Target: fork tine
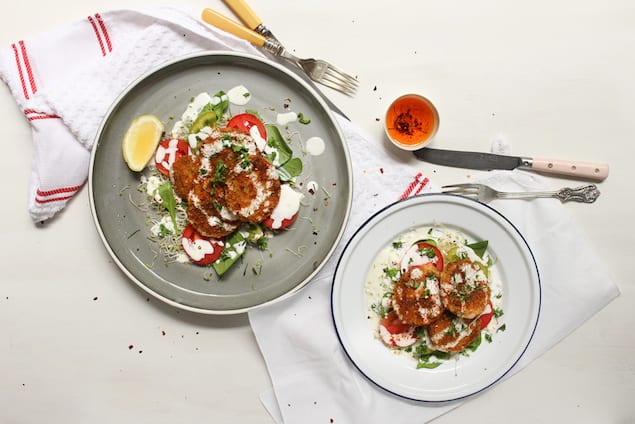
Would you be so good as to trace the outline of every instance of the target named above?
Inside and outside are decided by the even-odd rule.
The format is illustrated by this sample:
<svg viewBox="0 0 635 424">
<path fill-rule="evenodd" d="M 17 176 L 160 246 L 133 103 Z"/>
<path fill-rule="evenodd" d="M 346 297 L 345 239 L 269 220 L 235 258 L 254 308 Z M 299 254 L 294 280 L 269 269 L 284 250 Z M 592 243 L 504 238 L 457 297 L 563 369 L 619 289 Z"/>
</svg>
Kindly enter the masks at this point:
<svg viewBox="0 0 635 424">
<path fill-rule="evenodd" d="M 465 193 L 470 194 L 474 194 L 474 195 L 478 194 L 478 190 L 473 188 L 459 188 L 461 187 L 446 189 L 448 188 L 443 187 L 442 190 L 443 193 L 452 193 L 463 194 Z"/>
<path fill-rule="evenodd" d="M 359 83 L 355 78 L 350 75 L 343 72 L 332 66 L 329 66 L 324 73 L 338 79 L 343 82 L 353 86 L 357 87 Z"/>
<path fill-rule="evenodd" d="M 477 197 L 479 193 L 479 188 L 471 184 L 456 184 L 450 185 L 442 186 L 442 193 L 451 194 L 455 194 L 465 196 L 472 196 Z"/>
<path fill-rule="evenodd" d="M 354 94 L 357 90 L 357 86 L 352 85 L 339 79 L 335 78 L 331 75 L 329 73 L 325 73 L 322 77 L 323 78 L 320 79 L 325 80 L 332 82 L 332 83 L 342 87 L 342 89 Z"/>
<path fill-rule="evenodd" d="M 454 184 L 442 186 L 442 188 L 469 188 L 478 189 L 479 185 L 471 183 L 463 183 L 459 184 Z"/>
<path fill-rule="evenodd" d="M 315 81 L 323 85 L 333 89 L 347 95 L 352 96 L 355 94 L 355 91 L 347 87 L 343 86 L 338 82 L 334 82 L 326 78 L 316 79 Z"/>
</svg>

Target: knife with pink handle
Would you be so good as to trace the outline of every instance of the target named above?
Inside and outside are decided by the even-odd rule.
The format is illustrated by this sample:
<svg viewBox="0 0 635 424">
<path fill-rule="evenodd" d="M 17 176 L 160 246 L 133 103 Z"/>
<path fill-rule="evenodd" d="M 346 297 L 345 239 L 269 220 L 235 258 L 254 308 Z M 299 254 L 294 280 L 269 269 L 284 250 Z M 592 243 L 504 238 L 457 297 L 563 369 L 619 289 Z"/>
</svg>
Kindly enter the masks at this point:
<svg viewBox="0 0 635 424">
<path fill-rule="evenodd" d="M 426 147 L 413 152 L 418 159 L 439 165 L 472 169 L 485 170 L 501 169 L 505 170 L 524 169 L 549 174 L 555 174 L 583 179 L 587 179 L 599 181 L 604 180 L 608 175 L 609 169 L 608 164 L 535 158 L 510 156 L 487 153 L 434 149 Z"/>
</svg>

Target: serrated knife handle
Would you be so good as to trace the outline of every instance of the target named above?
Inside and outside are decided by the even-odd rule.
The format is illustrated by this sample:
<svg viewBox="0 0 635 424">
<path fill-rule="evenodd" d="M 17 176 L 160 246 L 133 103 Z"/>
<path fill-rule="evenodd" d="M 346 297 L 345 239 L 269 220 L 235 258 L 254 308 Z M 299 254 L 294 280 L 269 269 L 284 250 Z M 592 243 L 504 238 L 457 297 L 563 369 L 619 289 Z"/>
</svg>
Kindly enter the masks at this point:
<svg viewBox="0 0 635 424">
<path fill-rule="evenodd" d="M 600 181 L 608 177 L 609 169 L 608 164 L 571 161 L 536 158 L 521 158 L 521 164 L 520 169 L 530 169 L 534 171 L 545 173 L 563 175 L 584 179 L 590 179 Z"/>
</svg>

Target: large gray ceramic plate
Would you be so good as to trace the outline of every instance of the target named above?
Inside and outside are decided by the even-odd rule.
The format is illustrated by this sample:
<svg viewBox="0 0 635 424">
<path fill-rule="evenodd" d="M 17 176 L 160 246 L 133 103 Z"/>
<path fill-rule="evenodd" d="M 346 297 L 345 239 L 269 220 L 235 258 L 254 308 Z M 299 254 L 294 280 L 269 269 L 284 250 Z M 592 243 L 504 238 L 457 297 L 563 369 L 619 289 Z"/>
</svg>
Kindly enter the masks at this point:
<svg viewBox="0 0 635 424">
<path fill-rule="evenodd" d="M 93 216 L 99 233 L 114 261 L 136 284 L 163 301 L 183 309 L 212 314 L 225 314 L 243 312 L 285 297 L 307 284 L 330 257 L 341 237 L 349 215 L 352 196 L 352 174 L 349 156 L 342 133 L 328 107 L 313 89 L 282 66 L 253 56 L 226 52 L 207 52 L 181 58 L 166 64 L 142 77 L 125 91 L 112 106 L 101 126 L 93 148 L 89 176 L 89 194 Z M 171 129 L 172 117 L 179 117 L 193 97 L 204 91 L 212 95 L 220 90 L 226 91 L 238 85 L 245 85 L 251 93 L 249 104 L 241 107 L 230 105 L 230 113 L 240 113 L 247 108 L 259 111 L 265 121 L 275 121 L 276 113 L 291 110 L 302 113 L 312 121 L 309 125 L 291 123 L 288 131 L 297 132 L 296 138 L 304 140 L 319 135 L 325 142 L 327 150 L 320 156 L 304 155 L 298 142 L 291 143 L 295 155 L 303 159 L 304 170 L 297 182 L 316 181 L 321 189 L 314 195 L 306 194 L 300 214 L 291 229 L 275 236 L 269 242 L 269 251 L 264 253 L 256 249 L 248 249 L 243 259 L 219 279 L 211 268 L 179 263 L 165 264 L 156 244 L 149 240 L 150 231 L 146 222 L 147 216 L 132 203 L 144 202 L 145 195 L 137 191 L 140 175 L 129 170 L 122 157 L 121 145 L 122 137 L 133 119 L 142 114 L 154 114 L 166 123 L 166 130 Z"/>
</svg>

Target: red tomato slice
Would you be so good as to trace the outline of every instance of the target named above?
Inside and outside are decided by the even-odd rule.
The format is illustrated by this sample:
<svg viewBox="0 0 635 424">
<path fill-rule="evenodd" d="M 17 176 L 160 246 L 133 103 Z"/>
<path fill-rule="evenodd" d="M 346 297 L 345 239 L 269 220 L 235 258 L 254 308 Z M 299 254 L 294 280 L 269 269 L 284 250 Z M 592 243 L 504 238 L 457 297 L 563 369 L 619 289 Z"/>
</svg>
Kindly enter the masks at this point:
<svg viewBox="0 0 635 424">
<path fill-rule="evenodd" d="M 278 203 L 272 212 L 271 216 L 264 221 L 263 224 L 270 229 L 275 230 L 285 229 L 294 222 L 297 217 L 301 204 L 302 194 L 295 190 L 288 184 L 281 184 L 280 197 Z"/>
<path fill-rule="evenodd" d="M 261 223 L 266 226 L 268 228 L 274 230 L 278 230 L 285 229 L 291 225 L 295 220 L 297 217 L 298 213 L 295 213 L 291 218 L 287 219 L 286 218 L 281 221 L 280 225 L 275 228 L 274 227 L 274 222 L 273 218 L 268 218 Z"/>
<path fill-rule="evenodd" d="M 436 266 L 439 271 L 443 271 L 444 265 L 443 257 L 441 252 L 440 251 L 435 245 L 429 243 L 423 242 L 421 242 L 417 244 L 417 245 L 419 249 L 432 249 L 434 252 L 436 257 L 436 261 L 435 262 L 435 258 L 432 258 L 431 262 L 435 263 Z"/>
<path fill-rule="evenodd" d="M 265 140 L 267 139 L 266 129 L 264 125 L 257 116 L 249 113 L 242 113 L 232 117 L 227 124 L 227 128 L 232 128 L 250 135 L 250 131 L 253 126 L 257 127 L 261 137 Z"/>
<path fill-rule="evenodd" d="M 494 315 L 494 310 L 491 301 L 488 301 L 488 304 L 489 312 L 485 312 L 481 315 L 479 317 L 481 330 L 485 328 L 489 324 L 491 320 Z M 487 311 L 487 306 L 486 309 Z"/>
<path fill-rule="evenodd" d="M 401 348 L 409 346 L 413 344 L 417 341 L 417 338 L 413 327 L 404 323 L 398 318 L 397 314 L 393 311 L 381 320 L 380 323 L 379 331 L 381 339 L 388 345 L 394 347 L 401 347 Z"/>
<path fill-rule="evenodd" d="M 182 139 L 168 138 L 160 142 L 155 154 L 155 163 L 158 170 L 168 177 L 173 163 L 182 156 L 186 156 L 191 154 L 191 150 L 188 142 Z"/>
<path fill-rule="evenodd" d="M 191 224 L 188 224 L 185 229 L 182 236 L 182 245 L 189 258 L 195 263 L 199 265 L 207 265 L 213 262 L 219 258 L 223 249 L 223 243 L 221 240 L 211 239 L 201 235 L 194 228 Z"/>
<path fill-rule="evenodd" d="M 391 334 L 399 334 L 408 332 L 411 327 L 407 324 L 403 323 L 395 312 L 390 312 L 387 316 L 381 319 L 380 324 Z"/>
</svg>

